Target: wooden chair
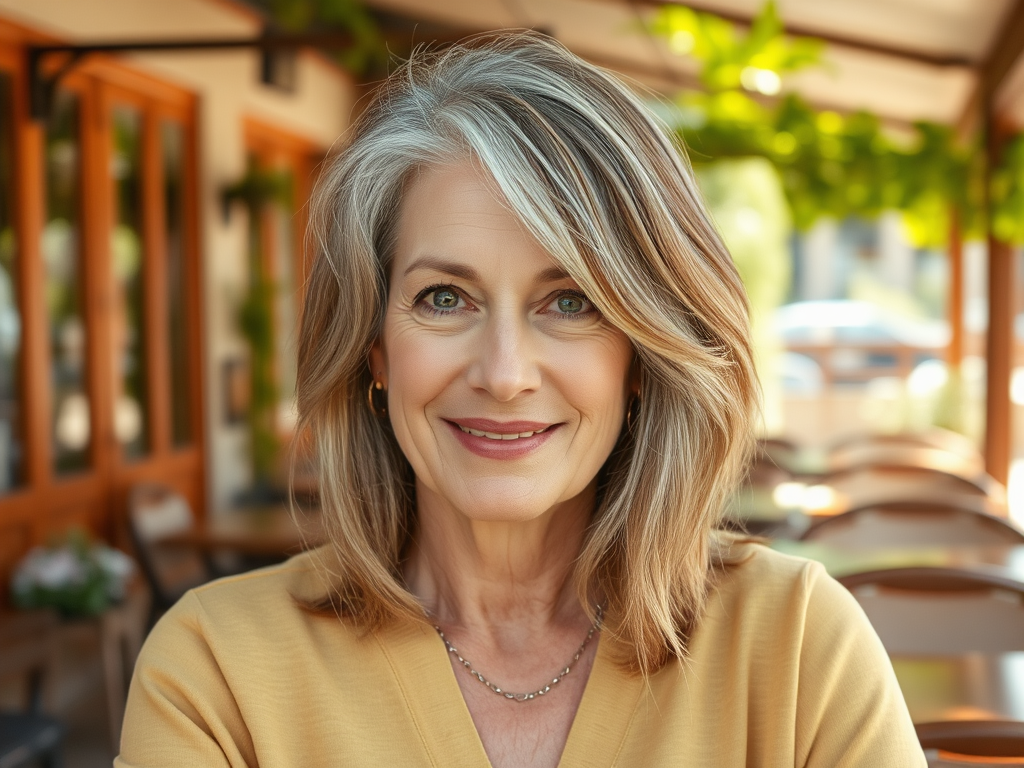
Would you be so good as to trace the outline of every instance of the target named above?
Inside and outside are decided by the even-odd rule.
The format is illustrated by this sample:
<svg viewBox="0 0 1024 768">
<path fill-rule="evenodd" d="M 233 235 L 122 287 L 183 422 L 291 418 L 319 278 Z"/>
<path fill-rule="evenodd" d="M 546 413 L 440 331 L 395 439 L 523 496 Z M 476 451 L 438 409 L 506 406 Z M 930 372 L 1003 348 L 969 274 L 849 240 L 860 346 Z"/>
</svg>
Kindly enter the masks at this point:
<svg viewBox="0 0 1024 768">
<path fill-rule="evenodd" d="M 1024 651 L 1024 584 L 1006 574 L 966 571 L 954 568 L 900 568 L 850 575 L 839 579 L 856 597 L 891 656 L 922 660 L 946 657 L 958 659 L 963 667 L 978 673 L 985 658 Z M 995 682 L 983 676 L 971 679 L 965 687 L 982 700 L 957 702 L 956 709 L 992 711 L 992 720 L 964 720 L 951 711 L 949 720 L 914 723 L 931 768 L 960 768 L 988 764 L 1024 766 L 1012 758 L 1024 756 L 1024 722 L 997 718 L 1014 716 L 1012 712 L 1001 714 L 995 701 L 1004 702 L 1008 692 L 992 688 Z M 944 691 L 951 681 L 944 678 L 939 688 Z"/>
<path fill-rule="evenodd" d="M 987 491 L 995 487 L 995 480 L 985 472 L 984 461 L 980 456 L 968 457 L 941 449 L 930 447 L 895 444 L 861 445 L 843 452 L 830 454 L 827 459 L 828 475 L 871 467 L 899 468 L 906 467 L 920 467 L 962 478 Z"/>
<path fill-rule="evenodd" d="M 47 768 L 60 768 L 65 727 L 56 719 L 44 713 L 46 709 L 52 708 L 52 691 L 56 653 L 57 617 L 49 612 L 34 611 L 27 613 L 0 616 L 0 677 L 7 678 L 18 676 L 26 681 L 25 709 L 17 712 L 0 711 L 0 767 L 11 768 L 39 764 Z"/>
<path fill-rule="evenodd" d="M 844 548 L 917 547 L 1024 545 L 1024 532 L 1007 520 L 987 513 L 984 499 L 966 499 L 960 504 L 916 501 L 893 501 L 857 507 L 830 518 L 823 518 L 802 534 L 800 539 Z"/>
<path fill-rule="evenodd" d="M 980 462 L 964 459 L 948 452 L 927 448 L 895 448 L 877 452 L 873 455 L 866 454 L 844 466 L 834 466 L 819 481 L 830 484 L 841 482 L 848 476 L 866 472 L 882 472 L 897 476 L 904 474 L 910 477 L 916 475 L 944 480 L 951 485 L 963 486 L 965 492 L 1005 500 L 1005 487 L 985 472 Z"/>
<path fill-rule="evenodd" d="M 849 436 L 832 443 L 828 449 L 830 455 L 835 456 L 851 450 L 858 450 L 866 446 L 914 446 L 939 449 L 968 458 L 979 458 L 981 454 L 970 438 L 950 430 L 934 427 L 921 432 L 908 432 L 889 434 L 872 433 Z"/>
<path fill-rule="evenodd" d="M 1024 722 L 1015 721 L 959 720 L 917 724 L 916 728 L 918 737 L 929 758 L 929 765 L 935 768 L 966 768 L 986 764 L 985 758 L 996 758 L 987 764 L 1006 766 L 1024 766 Z"/>
<path fill-rule="evenodd" d="M 940 567 L 914 567 L 879 570 L 845 576 L 838 579 L 858 600 L 889 653 L 899 655 L 953 655 L 971 652 L 998 653 L 1024 651 L 1024 583 L 998 571 L 987 572 Z"/>
<path fill-rule="evenodd" d="M 973 503 L 967 500 L 983 500 L 986 511 L 996 514 L 1004 513 L 1006 509 L 1005 488 L 994 480 L 989 482 L 980 478 L 967 479 L 933 467 L 898 467 L 884 466 L 857 468 L 834 473 L 818 480 L 821 484 L 831 488 L 837 500 L 833 513 L 845 511 L 859 507 L 897 501 L 906 502 L 950 503 L 958 505 Z"/>
<path fill-rule="evenodd" d="M 752 487 L 770 488 L 784 482 L 792 481 L 795 475 L 784 466 L 779 463 L 769 454 L 759 448 L 750 461 L 746 481 Z"/>
<path fill-rule="evenodd" d="M 140 567 L 152 593 L 150 625 L 189 589 L 211 580 L 218 574 L 209 558 L 202 553 L 186 547 L 166 548 L 160 546 L 160 540 L 173 534 L 178 534 L 193 530 L 196 524 L 190 505 L 182 495 L 167 487 L 150 482 L 134 486 L 129 495 L 129 522 L 130 532 Z"/>
</svg>

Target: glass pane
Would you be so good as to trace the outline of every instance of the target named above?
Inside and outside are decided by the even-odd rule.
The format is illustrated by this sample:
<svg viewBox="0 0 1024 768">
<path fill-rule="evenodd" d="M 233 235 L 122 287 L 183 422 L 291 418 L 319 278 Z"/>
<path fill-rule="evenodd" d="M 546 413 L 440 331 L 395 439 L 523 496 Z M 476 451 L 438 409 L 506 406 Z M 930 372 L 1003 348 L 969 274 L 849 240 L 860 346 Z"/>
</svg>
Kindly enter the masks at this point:
<svg viewBox="0 0 1024 768">
<path fill-rule="evenodd" d="M 90 400 L 87 388 L 87 334 L 83 315 L 82 270 L 79 237 L 80 151 L 78 101 L 73 95 L 61 93 L 52 117 L 47 124 L 45 146 L 46 207 L 42 246 L 46 275 L 46 302 L 50 340 L 54 471 L 58 476 L 88 468 L 88 449 L 91 435 Z"/>
<path fill-rule="evenodd" d="M 140 112 L 132 107 L 120 106 L 113 110 L 113 142 L 110 171 L 114 186 L 115 216 L 111 239 L 111 252 L 114 289 L 111 324 L 115 368 L 114 419 L 115 433 L 126 458 L 138 458 L 148 453 L 146 360 L 144 310 L 141 147 L 142 123 Z"/>
<path fill-rule="evenodd" d="M 193 443 L 191 419 L 190 392 L 191 361 L 187 341 L 188 325 L 186 315 L 187 286 L 184 239 L 184 133 L 182 125 L 172 122 L 163 122 L 161 128 L 162 159 L 164 184 L 167 268 L 168 327 L 170 356 L 172 441 L 176 447 Z"/>
<path fill-rule="evenodd" d="M 22 483 L 22 434 L 19 384 L 20 370 L 20 314 L 17 299 L 17 256 L 14 226 L 13 112 L 11 75 L 0 71 L 0 494 L 10 490 Z"/>
<path fill-rule="evenodd" d="M 278 427 L 289 431 L 294 426 L 297 416 L 295 393 L 297 358 L 296 342 L 297 320 L 296 282 L 295 275 L 295 245 L 294 212 L 282 204 L 275 204 L 272 209 L 273 232 L 275 240 L 273 253 L 275 292 L 274 325 L 276 358 L 279 389 Z"/>
</svg>

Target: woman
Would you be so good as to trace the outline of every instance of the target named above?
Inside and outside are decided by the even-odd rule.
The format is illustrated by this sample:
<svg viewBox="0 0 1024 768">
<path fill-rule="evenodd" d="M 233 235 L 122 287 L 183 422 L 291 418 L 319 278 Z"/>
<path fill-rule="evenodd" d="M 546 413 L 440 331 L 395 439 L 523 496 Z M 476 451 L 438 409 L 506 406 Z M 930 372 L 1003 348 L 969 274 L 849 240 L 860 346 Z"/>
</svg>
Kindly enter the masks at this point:
<svg viewBox="0 0 1024 768">
<path fill-rule="evenodd" d="M 905 766 L 925 764 L 886 655 L 850 596 L 815 565 L 715 534 L 723 507 L 747 460 L 756 396 L 743 289 L 677 149 L 636 97 L 616 80 L 539 35 L 511 34 L 480 39 L 437 56 L 419 55 L 388 81 L 354 128 L 348 147 L 325 173 L 313 204 L 315 257 L 307 289 L 299 352 L 299 410 L 316 454 L 330 545 L 276 567 L 208 585 L 189 594 L 159 623 L 142 654 L 132 686 L 119 765 L 576 766 Z"/>
</svg>

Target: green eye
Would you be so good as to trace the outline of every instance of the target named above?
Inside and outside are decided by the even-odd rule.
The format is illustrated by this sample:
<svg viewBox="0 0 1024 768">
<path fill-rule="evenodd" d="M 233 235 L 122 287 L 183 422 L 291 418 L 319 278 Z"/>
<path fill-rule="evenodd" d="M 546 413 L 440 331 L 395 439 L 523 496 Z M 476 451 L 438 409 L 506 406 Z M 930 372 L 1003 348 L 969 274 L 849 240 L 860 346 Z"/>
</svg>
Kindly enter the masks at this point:
<svg viewBox="0 0 1024 768">
<path fill-rule="evenodd" d="M 568 314 L 577 314 L 583 310 L 585 302 L 581 297 L 569 294 L 562 296 L 557 299 L 557 304 L 559 311 Z"/>
<path fill-rule="evenodd" d="M 457 307 L 459 302 L 459 295 L 450 289 L 438 289 L 433 292 L 433 296 L 432 303 L 434 307 L 444 309 L 452 309 Z"/>
</svg>

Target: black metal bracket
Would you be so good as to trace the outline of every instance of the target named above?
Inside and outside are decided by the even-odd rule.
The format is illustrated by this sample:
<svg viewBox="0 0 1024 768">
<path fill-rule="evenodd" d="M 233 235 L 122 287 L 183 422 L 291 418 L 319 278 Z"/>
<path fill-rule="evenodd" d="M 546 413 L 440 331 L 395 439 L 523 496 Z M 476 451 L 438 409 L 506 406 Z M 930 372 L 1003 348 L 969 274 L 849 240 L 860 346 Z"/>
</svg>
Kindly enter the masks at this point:
<svg viewBox="0 0 1024 768">
<path fill-rule="evenodd" d="M 257 49 L 262 53 L 261 78 L 265 84 L 278 85 L 274 75 L 283 68 L 274 61 L 283 55 L 288 55 L 303 47 L 346 48 L 352 44 L 352 35 L 342 32 L 288 34 L 265 32 L 260 37 L 250 38 L 130 41 L 113 41 L 78 44 L 28 46 L 26 50 L 28 86 L 31 119 L 44 122 L 51 115 L 57 88 L 61 79 L 87 56 L 96 53 L 154 52 L 179 52 L 203 50 Z M 43 66 L 45 58 L 64 54 L 66 58 L 58 69 L 48 73 Z"/>
</svg>

